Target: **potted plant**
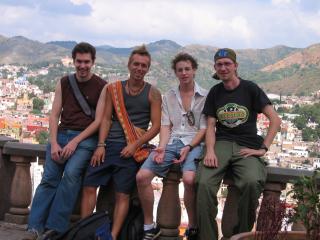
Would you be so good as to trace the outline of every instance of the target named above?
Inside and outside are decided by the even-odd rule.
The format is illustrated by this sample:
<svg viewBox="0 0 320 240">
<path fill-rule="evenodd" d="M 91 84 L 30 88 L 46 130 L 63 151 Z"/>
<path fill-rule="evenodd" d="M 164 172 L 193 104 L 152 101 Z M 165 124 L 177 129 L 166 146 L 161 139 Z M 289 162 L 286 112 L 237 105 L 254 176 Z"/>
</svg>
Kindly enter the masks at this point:
<svg viewBox="0 0 320 240">
<path fill-rule="evenodd" d="M 302 176 L 295 181 L 294 182 L 292 188 L 288 193 L 296 202 L 296 205 L 291 212 L 286 207 L 285 202 L 275 199 L 268 199 L 264 202 L 265 206 L 261 206 L 261 210 L 257 224 L 257 228 L 263 230 L 258 232 L 251 232 L 234 235 L 230 240 L 278 240 L 282 239 L 291 240 L 320 240 L 320 191 L 318 190 L 319 180 L 318 176 L 320 175 L 319 171 L 315 170 L 312 176 Z M 286 231 L 286 228 L 289 223 L 296 223 L 301 222 L 306 229 L 306 232 Z M 285 231 L 280 232 L 281 229 Z"/>
<path fill-rule="evenodd" d="M 291 218 L 291 221 L 296 223 L 301 222 L 306 229 L 307 239 L 314 240 L 320 240 L 320 192 L 318 188 L 319 184 L 319 180 L 320 172 L 316 169 L 311 177 L 303 176 L 296 180 L 293 185 L 292 189 L 289 193 L 294 200 L 296 200 L 297 204 L 294 208 L 294 213 Z"/>
</svg>

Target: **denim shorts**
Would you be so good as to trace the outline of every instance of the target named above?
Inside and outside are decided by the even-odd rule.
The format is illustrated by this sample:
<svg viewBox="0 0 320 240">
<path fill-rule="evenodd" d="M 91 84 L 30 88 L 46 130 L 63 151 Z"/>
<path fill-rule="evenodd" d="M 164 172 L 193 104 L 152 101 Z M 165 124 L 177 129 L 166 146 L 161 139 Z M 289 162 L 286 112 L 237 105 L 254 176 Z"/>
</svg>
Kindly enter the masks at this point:
<svg viewBox="0 0 320 240">
<path fill-rule="evenodd" d="M 173 160 L 178 158 L 180 155 L 180 150 L 184 147 L 185 147 L 184 143 L 179 139 L 174 139 L 172 143 L 173 144 L 167 144 L 165 151 L 164 161 L 160 164 L 157 163 L 153 160 L 154 156 L 154 152 L 152 152 L 144 163 L 141 168 L 144 169 L 148 169 L 152 171 L 154 173 L 159 176 L 164 177 L 166 176 L 170 168 L 173 164 Z M 199 145 L 195 147 L 194 147 L 192 151 L 188 153 L 188 154 L 184 162 L 180 163 L 181 168 L 182 172 L 188 171 L 192 171 L 195 172 L 196 170 L 196 165 L 195 161 L 201 157 L 202 155 L 202 147 L 203 146 Z"/>
<path fill-rule="evenodd" d="M 130 194 L 134 188 L 136 184 L 136 174 L 139 168 L 139 164 L 135 161 L 133 157 L 127 158 L 120 157 L 120 153 L 127 144 L 126 143 L 106 141 L 106 153 L 104 162 L 97 166 L 94 167 L 90 165 L 87 170 L 84 181 L 83 185 L 97 187 L 102 185 L 104 186 L 108 185 L 109 181 L 112 180 L 116 191 L 121 193 Z"/>
</svg>

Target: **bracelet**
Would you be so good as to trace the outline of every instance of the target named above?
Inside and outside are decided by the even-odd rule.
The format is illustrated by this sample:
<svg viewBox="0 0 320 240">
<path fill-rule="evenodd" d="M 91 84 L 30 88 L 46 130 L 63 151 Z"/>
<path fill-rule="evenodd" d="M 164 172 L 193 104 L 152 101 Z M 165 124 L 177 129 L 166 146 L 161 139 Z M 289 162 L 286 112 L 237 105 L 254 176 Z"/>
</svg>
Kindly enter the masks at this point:
<svg viewBox="0 0 320 240">
<path fill-rule="evenodd" d="M 268 148 L 263 142 L 260 148 L 260 149 L 264 149 L 267 153 L 268 149 Z"/>
<path fill-rule="evenodd" d="M 106 147 L 106 144 L 103 142 L 99 143 L 98 142 L 97 147 Z"/>
<path fill-rule="evenodd" d="M 189 148 L 190 150 L 188 151 L 192 151 L 194 147 L 190 144 L 185 145 L 190 147 Z"/>
</svg>

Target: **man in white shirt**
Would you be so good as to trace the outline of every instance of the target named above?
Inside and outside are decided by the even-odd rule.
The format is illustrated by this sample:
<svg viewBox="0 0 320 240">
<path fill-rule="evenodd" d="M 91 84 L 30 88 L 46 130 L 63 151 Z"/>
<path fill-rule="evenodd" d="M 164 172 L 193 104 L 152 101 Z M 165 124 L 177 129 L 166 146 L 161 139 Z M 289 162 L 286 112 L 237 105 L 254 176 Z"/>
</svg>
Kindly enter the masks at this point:
<svg viewBox="0 0 320 240">
<path fill-rule="evenodd" d="M 140 200 L 144 213 L 144 236 L 143 240 L 157 239 L 161 233 L 160 229 L 153 221 L 153 209 L 154 197 L 151 182 L 155 175 L 165 177 L 173 163 L 180 163 L 183 174 L 183 181 L 185 189 L 184 199 L 188 215 L 189 223 L 186 235 L 188 240 L 196 239 L 197 235 L 197 230 L 195 208 L 195 189 L 194 184 L 196 168 L 195 159 L 201 158 L 202 148 L 200 144 L 204 137 L 206 129 L 206 120 L 202 112 L 207 93 L 207 91 L 201 88 L 194 80 L 198 64 L 192 56 L 186 53 L 179 53 L 172 61 L 172 67 L 179 81 L 179 86 L 170 90 L 164 95 L 162 109 L 160 137 L 159 145 L 142 166 L 137 175 L 137 182 Z"/>
</svg>

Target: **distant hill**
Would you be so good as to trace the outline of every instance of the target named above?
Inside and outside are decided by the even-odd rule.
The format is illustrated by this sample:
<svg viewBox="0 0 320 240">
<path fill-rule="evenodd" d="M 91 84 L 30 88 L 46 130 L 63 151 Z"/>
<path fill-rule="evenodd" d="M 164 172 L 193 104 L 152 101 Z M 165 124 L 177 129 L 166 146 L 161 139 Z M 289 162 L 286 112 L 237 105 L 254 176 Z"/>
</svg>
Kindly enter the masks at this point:
<svg viewBox="0 0 320 240">
<path fill-rule="evenodd" d="M 72 41 L 51 41 L 46 43 L 49 44 L 59 46 L 67 49 L 72 50 L 77 43 L 78 42 Z"/>
<path fill-rule="evenodd" d="M 320 44 L 315 44 L 305 49 L 301 49 L 300 51 L 295 52 L 271 65 L 267 66 L 260 70 L 267 72 L 271 72 L 274 71 L 291 67 L 293 65 L 299 65 L 301 69 L 302 68 L 306 68 L 312 65 L 316 66 L 320 66 Z"/>
<path fill-rule="evenodd" d="M 54 62 L 59 61 L 62 57 L 70 54 L 69 51 L 61 47 L 48 44 L 41 43 L 37 41 L 30 40 L 24 37 L 20 36 L 9 38 L 0 37 L 0 64 L 10 64 L 14 63 L 25 64 L 32 64 L 42 62 Z"/>
<path fill-rule="evenodd" d="M 306 95 L 310 93 L 320 89 L 320 44 L 316 44 L 308 47 L 304 49 L 300 49 L 274 63 L 267 66 L 261 69 L 262 74 L 269 76 L 269 81 L 263 85 L 268 91 L 277 92 L 289 93 Z"/>
<path fill-rule="evenodd" d="M 316 44 L 305 48 L 293 48 L 285 46 L 277 46 L 265 49 L 244 49 L 236 50 L 239 67 L 238 71 L 240 76 L 246 79 L 253 80 L 269 92 L 288 94 L 292 93 L 299 94 L 306 94 L 320 89 L 320 44 Z M 152 62 L 149 76 L 155 84 L 163 90 L 166 90 L 176 84 L 176 79 L 170 65 L 173 57 L 179 52 L 183 51 L 191 54 L 198 59 L 199 67 L 196 77 L 197 81 L 204 87 L 208 88 L 219 82 L 212 79 L 213 69 L 213 57 L 218 47 L 194 44 L 192 45 L 182 46 L 170 40 L 160 40 L 146 45 L 152 56 Z M 21 64 L 38 64 L 44 62 L 55 62 L 66 56 L 70 56 L 70 52 L 76 43 L 75 41 L 53 41 L 46 43 L 31 40 L 21 36 L 8 38 L 0 35 L 0 64 L 16 63 Z M 108 45 L 97 46 L 97 63 L 110 69 L 116 69 L 114 71 L 127 72 L 127 64 L 128 56 L 135 46 L 124 48 L 113 47 Z"/>
</svg>

